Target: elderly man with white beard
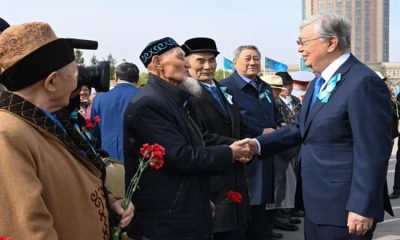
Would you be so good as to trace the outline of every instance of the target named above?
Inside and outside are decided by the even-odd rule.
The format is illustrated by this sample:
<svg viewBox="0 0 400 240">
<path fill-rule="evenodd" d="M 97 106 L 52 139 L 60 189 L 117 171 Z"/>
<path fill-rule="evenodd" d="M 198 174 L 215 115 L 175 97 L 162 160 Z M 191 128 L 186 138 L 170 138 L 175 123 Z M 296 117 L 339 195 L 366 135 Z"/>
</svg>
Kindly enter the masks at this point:
<svg viewBox="0 0 400 240">
<path fill-rule="evenodd" d="M 126 176 L 126 187 L 139 165 L 139 148 L 145 143 L 157 143 L 165 147 L 165 166 L 158 171 L 148 170 L 142 175 L 140 182 L 140 189 L 134 193 L 132 199 L 135 203 L 137 208 L 135 223 L 128 228 L 128 236 L 137 239 L 202 239 L 206 240 L 211 238 L 211 209 L 209 200 L 209 176 L 211 171 L 223 170 L 230 167 L 238 161 L 246 164 L 250 159 L 252 154 L 247 145 L 241 145 L 236 142 L 229 145 L 211 146 L 205 147 L 200 130 L 190 117 L 187 110 L 187 101 L 190 95 L 187 89 L 194 90 L 199 89 L 198 84 L 192 85 L 186 80 L 184 52 L 173 38 L 166 37 L 149 43 L 139 57 L 149 72 L 148 84 L 133 98 L 125 113 L 124 130 L 124 149 Z"/>
</svg>

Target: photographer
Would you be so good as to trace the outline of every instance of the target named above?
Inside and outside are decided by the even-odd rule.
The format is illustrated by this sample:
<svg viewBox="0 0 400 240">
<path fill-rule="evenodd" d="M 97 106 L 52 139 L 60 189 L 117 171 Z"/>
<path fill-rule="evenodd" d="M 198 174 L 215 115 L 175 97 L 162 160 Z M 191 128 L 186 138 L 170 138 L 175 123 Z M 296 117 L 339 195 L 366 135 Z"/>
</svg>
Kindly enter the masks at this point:
<svg viewBox="0 0 400 240">
<path fill-rule="evenodd" d="M 122 200 L 117 200 L 110 195 L 104 186 L 105 168 L 99 156 L 84 139 L 83 135 L 70 123 L 69 112 L 63 110 L 69 103 L 71 94 L 77 86 L 77 67 L 74 61 L 73 47 L 75 47 L 73 40 L 58 38 L 48 24 L 37 22 L 10 26 L 0 36 L 0 81 L 9 91 L 0 91 L 0 184 L 2 191 L 0 198 L 0 235 L 14 239 L 107 239 L 111 236 L 109 216 L 113 214 L 108 209 L 115 211 L 123 228 L 133 219 L 133 204 L 124 214 L 121 204 Z"/>
</svg>

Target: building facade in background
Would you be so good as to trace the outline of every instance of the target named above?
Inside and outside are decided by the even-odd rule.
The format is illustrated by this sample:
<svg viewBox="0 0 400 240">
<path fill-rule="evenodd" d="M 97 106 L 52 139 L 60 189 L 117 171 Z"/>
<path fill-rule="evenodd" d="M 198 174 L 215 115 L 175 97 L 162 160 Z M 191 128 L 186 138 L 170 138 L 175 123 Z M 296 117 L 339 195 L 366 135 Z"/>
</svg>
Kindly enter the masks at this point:
<svg viewBox="0 0 400 240">
<path fill-rule="evenodd" d="M 337 14 L 345 17 L 352 23 L 352 37 L 351 41 L 352 53 L 361 61 L 367 64 L 371 63 L 373 64 L 387 62 L 389 61 L 389 0 L 303 0 L 302 11 L 302 15 L 303 19 L 315 14 Z"/>
</svg>

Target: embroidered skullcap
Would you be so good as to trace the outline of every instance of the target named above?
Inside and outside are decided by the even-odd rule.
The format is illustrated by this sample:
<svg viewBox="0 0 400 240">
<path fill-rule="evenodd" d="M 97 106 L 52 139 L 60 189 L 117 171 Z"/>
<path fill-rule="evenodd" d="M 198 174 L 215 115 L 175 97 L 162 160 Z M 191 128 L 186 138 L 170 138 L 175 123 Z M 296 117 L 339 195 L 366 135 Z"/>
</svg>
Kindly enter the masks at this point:
<svg viewBox="0 0 400 240">
<path fill-rule="evenodd" d="M 150 63 L 153 56 L 160 55 L 175 47 L 180 47 L 178 43 L 173 39 L 169 37 L 166 37 L 161 39 L 150 42 L 141 53 L 140 55 L 140 59 L 146 68 L 147 68 L 148 64 Z"/>
<path fill-rule="evenodd" d="M 0 82 L 11 91 L 15 91 L 23 89 L 41 80 L 46 77 L 52 72 L 57 70 L 74 61 L 75 58 L 73 48 L 76 47 L 86 49 L 90 49 L 97 48 L 97 42 L 87 40 L 58 38 L 52 29 L 47 23 L 41 22 L 28 23 L 10 26 L 5 31 L 0 34 Z"/>
<path fill-rule="evenodd" d="M 193 53 L 198 52 L 208 52 L 212 53 L 216 56 L 220 53 L 217 49 L 216 43 L 213 39 L 202 37 L 198 37 L 196 38 L 188 39 L 181 47 L 185 53 L 186 57 Z"/>
</svg>

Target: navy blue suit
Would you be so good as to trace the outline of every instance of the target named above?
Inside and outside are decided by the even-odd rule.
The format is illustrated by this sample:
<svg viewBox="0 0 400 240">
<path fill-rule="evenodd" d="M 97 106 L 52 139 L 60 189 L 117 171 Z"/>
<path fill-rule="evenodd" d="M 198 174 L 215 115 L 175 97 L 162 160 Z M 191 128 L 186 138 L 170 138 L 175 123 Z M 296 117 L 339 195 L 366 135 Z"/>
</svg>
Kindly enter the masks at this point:
<svg viewBox="0 0 400 240">
<path fill-rule="evenodd" d="M 95 134 L 99 142 L 98 142 L 102 149 L 107 151 L 111 158 L 124 162 L 123 147 L 123 121 L 126 108 L 133 96 L 140 90 L 132 84 L 126 83 L 121 83 L 116 85 L 113 89 L 106 93 L 100 93 L 93 100 L 91 112 L 91 117 L 100 116 L 101 122 L 97 124 Z"/>
<path fill-rule="evenodd" d="M 339 226 L 346 226 L 349 211 L 371 218 L 376 222 L 382 221 L 384 214 L 384 200 L 388 193 L 384 194 L 384 188 L 388 163 L 391 152 L 391 128 L 392 124 L 391 111 L 391 104 L 387 87 L 383 81 L 370 69 L 351 55 L 341 67 L 335 73 L 341 73 L 342 79 L 333 91 L 327 103 L 322 103 L 318 98 L 312 108 L 307 112 L 313 92 L 315 81 L 311 82 L 305 96 L 301 111 L 293 124 L 285 126 L 269 135 L 257 137 L 262 149 L 262 154 L 270 155 L 295 145 L 301 144 L 301 171 L 304 206 L 307 217 L 310 221 L 316 224 Z M 387 210 L 392 210 L 389 204 Z"/>
<path fill-rule="evenodd" d="M 275 128 L 277 124 L 282 118 L 275 104 L 270 86 L 257 77 L 256 81 L 257 85 L 257 89 L 250 83 L 248 83 L 235 71 L 231 76 L 223 80 L 221 84 L 226 86 L 233 96 L 232 100 L 239 109 L 242 120 L 246 128 L 246 134 L 255 137 L 261 135 L 264 128 Z M 265 211 L 266 204 L 274 202 L 274 169 L 272 156 L 269 156 L 263 159 L 259 157 L 255 157 L 247 166 L 246 171 L 248 178 L 248 184 L 251 209 L 251 218 L 248 222 L 247 227 L 245 231 L 246 239 L 253 239 L 255 240 L 268 238 L 272 231 L 273 223 L 272 225 L 273 211 Z"/>
<path fill-rule="evenodd" d="M 277 122 L 282 120 L 282 117 L 275 104 L 271 87 L 267 84 L 257 77 L 257 80 L 259 84 L 258 91 L 250 84 L 245 82 L 237 72 L 235 71 L 231 76 L 221 81 L 221 84 L 226 86 L 232 94 L 232 100 L 239 110 L 248 135 L 255 137 L 261 135 L 264 128 L 276 128 Z M 264 205 L 273 202 L 274 193 L 273 188 L 273 162 L 271 157 L 267 157 L 266 162 L 260 158 L 256 158 L 248 165 L 247 170 L 249 188 L 250 200 L 251 205 Z M 268 97 L 259 98 L 261 93 L 266 93 Z"/>
</svg>

